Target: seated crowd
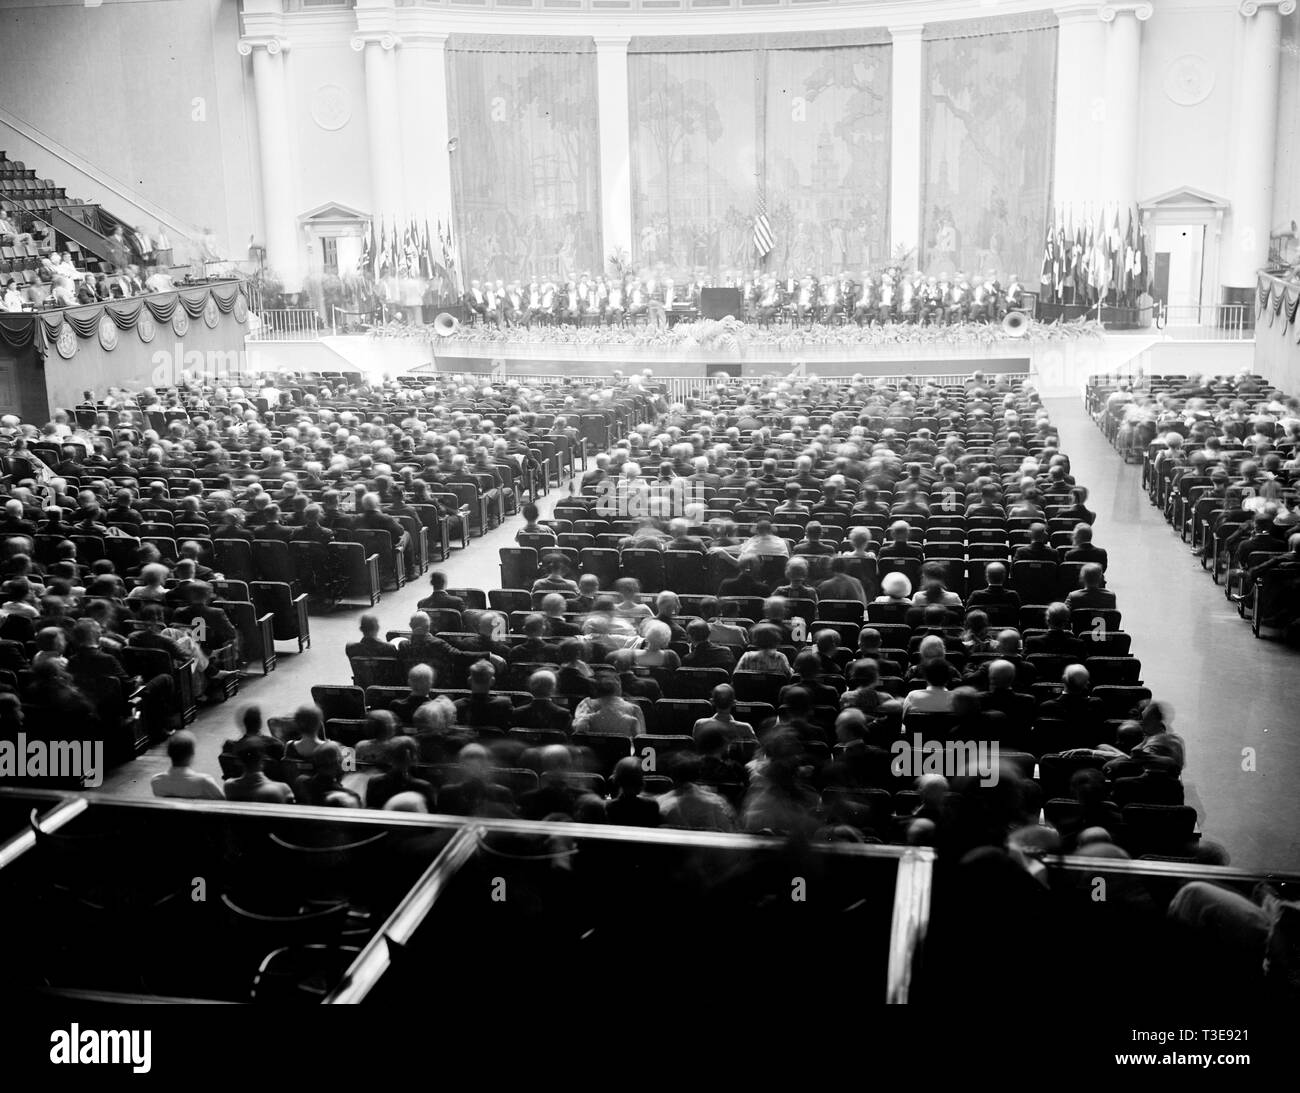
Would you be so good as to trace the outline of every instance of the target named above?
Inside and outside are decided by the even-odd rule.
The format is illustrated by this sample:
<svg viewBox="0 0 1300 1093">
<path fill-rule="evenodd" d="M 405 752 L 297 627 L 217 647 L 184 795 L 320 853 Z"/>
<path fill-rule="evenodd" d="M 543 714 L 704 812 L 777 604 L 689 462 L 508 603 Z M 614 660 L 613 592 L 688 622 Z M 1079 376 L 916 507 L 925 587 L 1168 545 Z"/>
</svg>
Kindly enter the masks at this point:
<svg viewBox="0 0 1300 1093">
<path fill-rule="evenodd" d="M 356 575 L 347 564 L 373 550 L 378 572 L 400 583 L 405 572 L 428 564 L 420 544 L 440 540 L 446 557 L 449 528 L 465 536 L 487 530 L 489 513 L 516 510 L 534 468 L 550 476 L 578 444 L 561 411 L 571 396 L 536 397 L 521 414 L 464 413 L 455 388 L 363 384 L 357 376 L 298 377 L 286 388 L 245 376 L 249 388 L 199 385 L 93 397 L 38 428 L 7 415 L 0 423 L 0 703 L 5 737 L 105 740 L 110 761 L 119 762 L 192 720 L 200 704 L 232 696 L 248 660 L 274 665 L 274 642 L 297 638 L 300 651 L 308 644 L 307 603 L 339 601 Z"/>
<path fill-rule="evenodd" d="M 1009 829 L 1046 823 L 1048 842 L 1067 848 L 1103 844 L 1116 854 L 1213 855 L 1196 841 L 1180 778 L 1186 756 L 1168 707 L 1143 687 L 1113 593 L 1105 588 L 1106 551 L 1092 542 L 1093 515 L 1037 393 L 1018 379 L 976 375 L 964 386 L 868 381 L 725 385 L 638 423 L 629 415 L 548 522 L 528 506 L 518 548 L 502 551 L 503 589 L 450 588 L 440 570 L 405 628 L 383 633 L 376 615 L 362 616 L 360 638 L 348 647 L 355 686 L 313 688 L 314 703 L 262 729 L 259 715 L 222 758 L 229 786 L 305 803 L 409 808 L 447 813 L 801 834 L 833 839 L 914 842 L 949 849 L 1001 843 Z M 617 387 L 612 401 L 638 403 L 646 389 L 639 380 Z M 922 757 L 936 747 L 948 762 L 926 770 Z M 992 755 L 981 785 L 975 754 Z M 685 493 L 655 489 L 663 481 L 682 481 Z"/>
<path fill-rule="evenodd" d="M 1300 400 L 1270 387 L 1260 376 L 1247 374 L 1231 377 L 1150 376 L 1139 382 L 1096 376 L 1088 391 L 1097 421 L 1122 451 L 1142 452 L 1145 485 L 1151 498 L 1217 581 L 1224 575 L 1226 595 L 1252 616 L 1255 632 L 1281 637 L 1293 645 L 1300 641 L 1300 460 Z"/>
<path fill-rule="evenodd" d="M 81 305 L 171 290 L 174 286 L 168 270 L 173 258 L 171 241 L 161 223 L 154 234 L 122 223 L 97 208 L 69 198 L 50 180 L 37 179 L 33 170 L 7 159 L 0 153 L 0 284 L 0 311 L 14 312 Z M 52 208 L 59 208 L 75 219 L 94 218 L 87 226 L 103 237 L 103 258 L 82 249 L 72 237 L 56 232 L 48 218 Z"/>
</svg>

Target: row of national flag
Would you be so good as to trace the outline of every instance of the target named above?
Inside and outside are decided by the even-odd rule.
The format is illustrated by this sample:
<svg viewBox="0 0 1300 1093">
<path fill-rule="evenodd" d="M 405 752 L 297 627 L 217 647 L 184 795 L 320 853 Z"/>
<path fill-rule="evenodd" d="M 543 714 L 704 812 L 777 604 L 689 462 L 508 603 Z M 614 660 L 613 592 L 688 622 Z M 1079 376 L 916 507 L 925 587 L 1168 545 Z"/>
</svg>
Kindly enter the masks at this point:
<svg viewBox="0 0 1300 1093">
<path fill-rule="evenodd" d="M 1048 230 L 1040 274 L 1039 297 L 1040 302 L 1060 304 L 1136 306 L 1139 295 L 1147 291 L 1151 274 L 1150 238 L 1143 227 L 1138 210 L 1111 205 L 1097 210 L 1056 209 L 1056 225 Z"/>
<path fill-rule="evenodd" d="M 376 281 L 389 278 L 418 278 L 435 281 L 440 279 L 447 293 L 458 295 L 461 290 L 450 223 L 445 229 L 441 220 L 437 221 L 436 232 L 431 232 L 427 218 L 422 223 L 413 217 L 405 218 L 380 216 L 372 218 L 357 265 L 357 274 L 367 280 Z"/>
</svg>

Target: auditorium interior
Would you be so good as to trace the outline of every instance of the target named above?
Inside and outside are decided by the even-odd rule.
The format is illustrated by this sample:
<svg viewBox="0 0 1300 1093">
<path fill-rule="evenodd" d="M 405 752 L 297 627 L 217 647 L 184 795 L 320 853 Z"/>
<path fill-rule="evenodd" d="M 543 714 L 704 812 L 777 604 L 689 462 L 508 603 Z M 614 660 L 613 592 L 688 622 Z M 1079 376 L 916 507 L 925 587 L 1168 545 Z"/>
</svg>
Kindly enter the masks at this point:
<svg viewBox="0 0 1300 1093">
<path fill-rule="evenodd" d="M 437 984 L 467 1007 L 497 1004 L 530 952 L 545 952 L 575 985 L 636 969 L 647 992 L 717 975 L 718 998 L 849 990 L 866 1005 L 1016 1002 L 1058 970 L 1065 1007 L 1208 996 L 1300 1001 L 1300 745 L 1292 686 L 1300 656 L 1300 18 L 1287 0 L 0 0 L 0 922 L 14 934 L 1 991 L 96 1007 L 168 1002 L 410 1006 Z M 90 85 L 50 80 L 74 58 Z"/>
</svg>

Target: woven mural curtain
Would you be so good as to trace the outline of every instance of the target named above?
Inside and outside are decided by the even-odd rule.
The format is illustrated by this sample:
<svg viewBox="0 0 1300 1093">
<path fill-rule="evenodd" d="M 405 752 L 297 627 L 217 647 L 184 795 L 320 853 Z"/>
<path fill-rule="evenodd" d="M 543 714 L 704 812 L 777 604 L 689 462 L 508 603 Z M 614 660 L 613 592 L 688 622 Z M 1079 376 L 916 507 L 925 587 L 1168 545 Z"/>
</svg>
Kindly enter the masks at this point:
<svg viewBox="0 0 1300 1093">
<path fill-rule="evenodd" d="M 888 256 L 889 214 L 891 49 L 887 42 L 842 48 L 770 50 L 766 52 L 765 169 L 766 197 L 775 245 L 765 267 L 775 272 L 827 274 L 882 266 Z"/>
<path fill-rule="evenodd" d="M 465 279 L 497 279 L 557 278 L 604 270 L 600 233 L 599 148 L 596 85 L 596 57 L 590 39 L 562 40 L 452 37 L 447 48 L 449 119 L 458 144 L 451 157 L 457 239 Z"/>
<path fill-rule="evenodd" d="M 926 273 L 939 276 L 961 272 L 973 279 L 996 273 L 1004 282 L 1014 274 L 1027 283 L 1036 282 L 1049 218 L 1054 137 L 1057 31 L 1052 17 L 1028 16 L 1022 18 L 941 24 L 926 28 L 924 46 L 922 232 L 919 265 Z"/>
<path fill-rule="evenodd" d="M 663 266 L 680 274 L 700 268 L 718 270 L 740 259 L 752 262 L 752 247 L 746 252 L 754 206 L 758 166 L 758 69 L 754 50 L 629 54 L 630 172 L 633 207 L 633 259 L 637 266 Z"/>
<path fill-rule="evenodd" d="M 640 267 L 660 265 L 679 275 L 748 270 L 756 265 L 752 226 L 760 194 L 765 199 L 775 246 L 762 265 L 768 270 L 824 273 L 878 262 L 887 244 L 888 226 L 890 45 L 883 31 L 867 31 L 673 40 L 635 39 L 629 51 L 630 131 L 634 263 Z"/>
</svg>

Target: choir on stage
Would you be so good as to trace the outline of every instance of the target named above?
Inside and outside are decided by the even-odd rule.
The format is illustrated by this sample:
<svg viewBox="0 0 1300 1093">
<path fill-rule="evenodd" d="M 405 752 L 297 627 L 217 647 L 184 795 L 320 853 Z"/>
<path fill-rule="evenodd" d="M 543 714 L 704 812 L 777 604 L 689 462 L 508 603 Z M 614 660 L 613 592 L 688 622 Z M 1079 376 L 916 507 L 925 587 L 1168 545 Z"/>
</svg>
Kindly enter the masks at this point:
<svg viewBox="0 0 1300 1093">
<path fill-rule="evenodd" d="M 961 273 L 940 277 L 893 268 L 881 272 L 794 275 L 724 273 L 716 278 L 701 274 L 688 281 L 653 275 L 614 277 L 584 275 L 561 282 L 533 277 L 530 281 L 472 280 L 461 299 L 466 319 L 504 326 L 561 323 L 581 325 L 647 323 L 667 325 L 700 316 L 702 291 L 715 286 L 740 290 L 740 312 L 734 317 L 763 325 L 779 322 L 871 325 L 889 323 L 946 324 L 958 322 L 1000 322 L 1009 312 L 1025 309 L 1030 303 L 1018 278 L 1012 274 L 1004 285 L 996 276 L 972 279 Z"/>
</svg>

